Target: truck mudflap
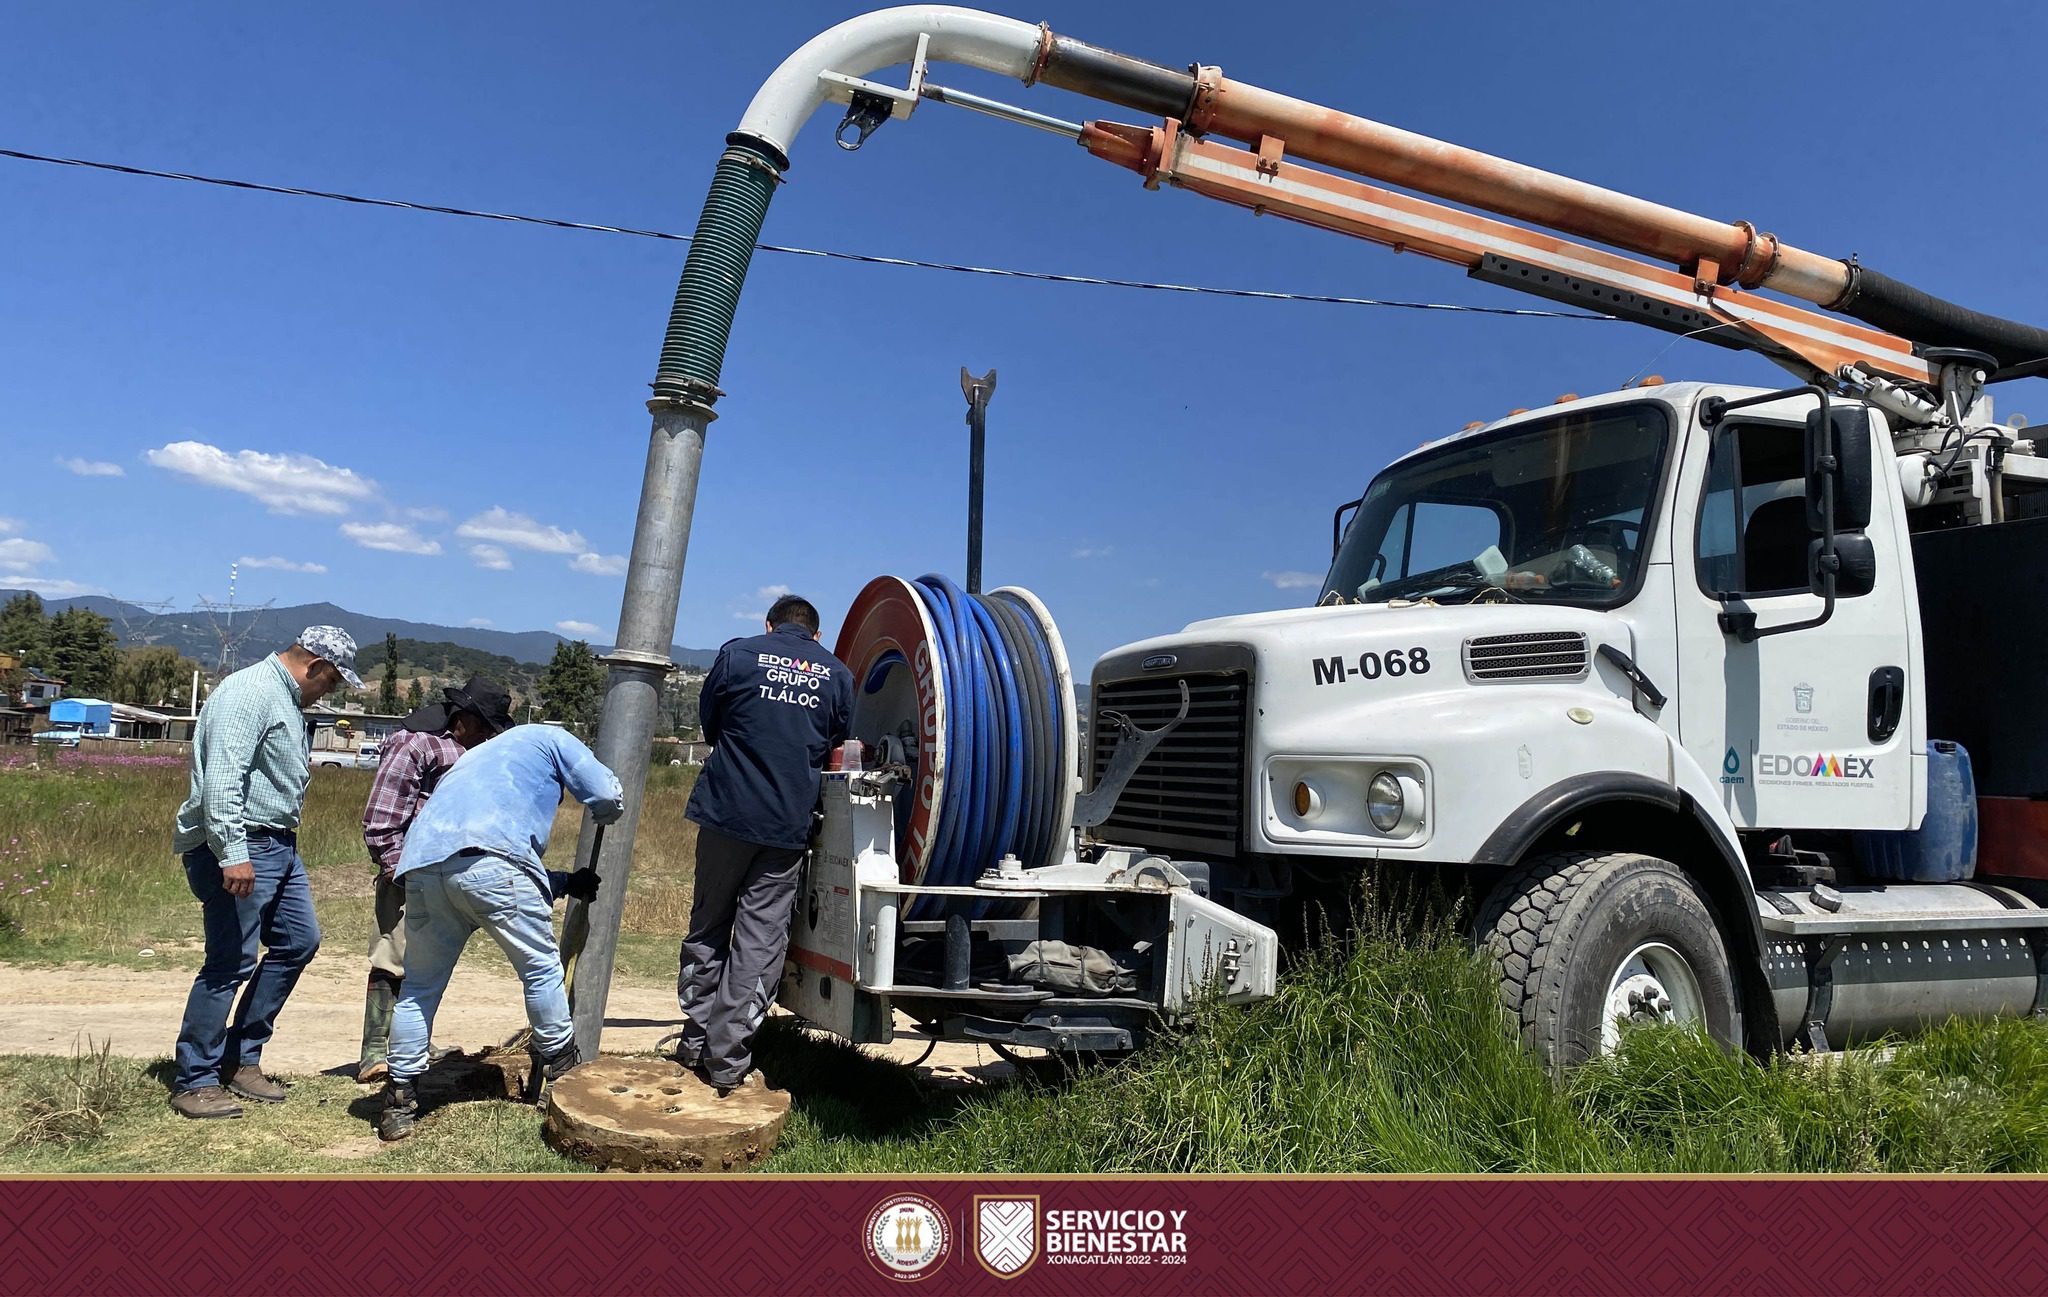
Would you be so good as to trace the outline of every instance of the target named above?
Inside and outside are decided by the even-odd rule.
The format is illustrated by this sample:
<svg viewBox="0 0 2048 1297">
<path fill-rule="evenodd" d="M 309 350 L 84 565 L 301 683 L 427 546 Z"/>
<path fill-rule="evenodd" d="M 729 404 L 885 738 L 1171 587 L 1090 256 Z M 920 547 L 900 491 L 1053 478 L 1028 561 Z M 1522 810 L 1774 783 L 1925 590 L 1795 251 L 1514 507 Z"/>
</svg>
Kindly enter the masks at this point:
<svg viewBox="0 0 2048 1297">
<path fill-rule="evenodd" d="M 894 851 L 896 777 L 887 772 L 826 773 L 822 797 L 823 820 L 800 876 L 779 1003 L 812 1025 L 858 1044 L 891 1041 L 899 1010 L 939 1038 L 1083 1052 L 1119 1052 L 1139 1046 L 1149 1031 L 1210 1003 L 1241 1003 L 1272 995 L 1276 989 L 1279 941 L 1276 932 L 1202 895 L 1200 868 L 1184 871 L 1166 856 L 1111 847 L 1086 862 L 1072 857 L 1043 869 L 1025 870 L 1013 860 L 994 862 L 971 887 L 908 884 Z M 943 915 L 906 918 L 918 898 L 937 898 Z M 1094 971 L 1086 976 L 1051 971 L 1081 962 Z"/>
<path fill-rule="evenodd" d="M 1765 936 L 1764 971 L 1780 1022 L 1781 1046 L 1825 1051 L 1866 1043 L 1888 1034 L 1910 1035 L 1949 1018 L 1982 1019 L 2039 1013 L 2048 1008 L 2048 910 L 2013 888 L 1978 883 L 1819 886 L 1804 891 L 1760 890 L 1758 910 Z"/>
</svg>

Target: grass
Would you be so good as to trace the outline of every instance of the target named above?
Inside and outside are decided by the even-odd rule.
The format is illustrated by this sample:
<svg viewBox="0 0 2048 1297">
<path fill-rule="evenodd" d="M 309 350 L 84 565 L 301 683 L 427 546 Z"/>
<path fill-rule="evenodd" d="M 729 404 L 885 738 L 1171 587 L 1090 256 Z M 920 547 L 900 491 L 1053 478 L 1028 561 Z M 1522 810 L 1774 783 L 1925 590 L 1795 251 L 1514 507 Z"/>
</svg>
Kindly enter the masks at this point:
<svg viewBox="0 0 2048 1297">
<path fill-rule="evenodd" d="M 1759 1062 L 1668 1029 L 1629 1031 L 1621 1051 L 1554 1086 L 1502 1024 L 1490 977 L 1448 922 L 1378 918 L 1345 947 L 1329 945 L 1296 962 L 1271 1001 L 1212 1011 L 1122 1063 L 962 1090 L 932 1089 L 911 1070 L 775 1020 L 757 1048 L 765 1073 L 793 1096 L 792 1116 L 769 1170 L 836 1173 L 1765 1172 L 2048 1173 L 2048 1023 L 1947 1024 L 1881 1058 L 1877 1053 Z M 367 1098 L 342 1077 L 299 1078 L 291 1102 L 232 1123 L 185 1123 L 166 1109 L 166 1062 L 113 1056 L 104 1046 L 65 1057 L 0 1057 L 0 1172 L 237 1170 L 270 1173 L 577 1170 L 539 1142 L 537 1116 L 505 1101 L 460 1103 L 438 1111 L 411 1142 L 377 1146 Z M 11 883 L 0 909 L 0 958 L 131 960 L 136 949 L 196 940 L 197 911 L 167 850 L 168 822 L 185 783 L 182 771 L 0 770 L 0 881 Z M 691 771 L 655 771 L 619 950 L 622 974 L 670 978 L 686 909 L 694 834 L 680 817 Z M 310 795 L 302 845 L 328 932 L 367 932 L 367 875 L 355 829 L 368 775 L 326 771 Z M 566 847 L 576 819 L 565 811 L 556 839 Z"/>
<path fill-rule="evenodd" d="M 1811 1061 L 1783 1057 L 1763 1064 L 1676 1029 L 1629 1031 L 1621 1052 L 1555 1087 L 1501 1024 L 1490 978 L 1454 934 L 1439 929 L 1422 936 L 1369 935 L 1347 951 L 1324 950 L 1291 972 L 1280 995 L 1263 1004 L 1214 1012 L 1124 1064 L 967 1095 L 952 1111 L 895 1110 L 886 1079 L 814 1062 L 790 1074 L 806 1123 L 770 1164 L 777 1171 L 1253 1173 L 1838 1173 L 1861 1172 L 1995 1173 L 2048 1171 L 2048 1025 L 2029 1020 L 1948 1025 L 1903 1046 L 1885 1062 L 1872 1050 Z"/>
<path fill-rule="evenodd" d="M 457 1103 L 440 1109 L 415 1139 L 384 1147 L 372 1128 L 375 1100 L 346 1078 L 325 1075 L 293 1080 L 289 1101 L 278 1106 L 247 1105 L 248 1115 L 237 1121 L 189 1121 L 172 1114 L 165 1103 L 170 1063 L 96 1055 L 74 1057 L 14 1056 L 0 1059 L 0 1168 L 6 1174 L 113 1173 L 268 1173 L 289 1175 L 576 1172 L 589 1169 L 556 1156 L 538 1137 L 539 1120 L 532 1108 L 500 1100 Z M 98 1096 L 97 1131 L 30 1129 L 20 1115 L 52 1093 L 69 1091 L 78 1068 L 105 1068 L 106 1084 Z"/>
<path fill-rule="evenodd" d="M 1007 1084 L 951 1090 L 931 1088 L 912 1070 L 774 1019 L 758 1042 L 762 1070 L 793 1097 L 791 1118 L 767 1170 L 784 1173 L 1850 1173 L 1866 1171 L 1975 1174 L 2048 1171 L 2048 1026 L 2031 1021 L 1947 1025 L 1882 1057 L 1870 1051 L 1819 1060 L 1753 1061 L 1676 1030 L 1630 1030 L 1619 1053 L 1555 1087 L 1501 1025 L 1488 977 L 1453 935 L 1375 936 L 1315 955 L 1291 972 L 1280 995 L 1262 1004 L 1214 1011 L 1121 1064 L 1039 1073 Z M 384 1149 L 373 1142 L 368 1101 L 346 1080 L 324 1076 L 298 1080 L 290 1103 L 221 1125 L 180 1121 L 164 1107 L 166 1063 L 106 1057 L 104 1051 L 65 1058 L 0 1058 L 0 1172 L 225 1170 L 274 1173 L 575 1170 L 540 1143 L 536 1115 L 504 1101 L 460 1103 L 435 1111 L 414 1140 Z M 102 1116 L 53 1126 L 46 1114 L 88 1105 Z"/>
<path fill-rule="evenodd" d="M 201 938 L 200 913 L 169 844 L 176 812 L 187 792 L 188 776 L 183 767 L 46 763 L 0 769 L 0 897 L 0 961 L 91 962 L 141 967 L 196 966 Z M 622 928 L 618 968 L 626 976 L 673 979 L 677 945 L 688 921 L 696 830 L 682 815 L 696 768 L 662 767 L 650 774 Z M 326 951 L 355 952 L 365 948 L 370 931 L 374 872 L 362 847 L 360 819 L 374 773 L 323 767 L 312 777 L 300 830 L 300 852 L 310 875 Z M 582 809 L 567 802 L 556 821 L 550 865 L 568 868 Z M 502 959 L 486 942 L 476 952 L 488 959 Z"/>
</svg>

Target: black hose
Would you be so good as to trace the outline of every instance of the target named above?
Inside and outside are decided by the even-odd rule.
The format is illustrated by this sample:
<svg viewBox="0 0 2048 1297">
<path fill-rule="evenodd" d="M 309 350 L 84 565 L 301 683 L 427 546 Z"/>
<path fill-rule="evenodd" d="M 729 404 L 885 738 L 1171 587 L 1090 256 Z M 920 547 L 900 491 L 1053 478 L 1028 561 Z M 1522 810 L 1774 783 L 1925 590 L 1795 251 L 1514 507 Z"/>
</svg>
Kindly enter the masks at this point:
<svg viewBox="0 0 2048 1297">
<path fill-rule="evenodd" d="M 1852 265 L 1848 290 L 1830 308 L 1924 346 L 1968 348 L 1991 354 L 2002 370 L 2015 366 L 2031 365 L 2048 357 L 2048 331 L 1965 308 L 1868 268 Z"/>
</svg>

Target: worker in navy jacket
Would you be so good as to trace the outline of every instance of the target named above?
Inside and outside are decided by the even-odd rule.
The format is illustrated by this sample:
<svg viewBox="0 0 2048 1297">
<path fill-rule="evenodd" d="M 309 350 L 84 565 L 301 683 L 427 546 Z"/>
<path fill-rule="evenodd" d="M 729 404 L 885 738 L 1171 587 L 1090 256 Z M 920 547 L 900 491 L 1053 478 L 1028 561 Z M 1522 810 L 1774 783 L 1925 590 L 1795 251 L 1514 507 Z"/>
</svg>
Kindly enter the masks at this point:
<svg viewBox="0 0 2048 1297">
<path fill-rule="evenodd" d="M 809 841 L 824 763 L 831 749 L 849 735 L 853 690 L 852 673 L 818 644 L 819 614 L 808 601 L 786 594 L 767 612 L 766 634 L 727 642 L 702 684 L 700 722 L 713 749 L 688 803 L 686 816 L 698 825 L 695 886 L 689 931 L 681 946 L 678 1000 L 686 1019 L 676 1059 L 723 1093 L 742 1084 L 752 1067 L 752 1043 L 780 979 L 800 863 Z"/>
</svg>

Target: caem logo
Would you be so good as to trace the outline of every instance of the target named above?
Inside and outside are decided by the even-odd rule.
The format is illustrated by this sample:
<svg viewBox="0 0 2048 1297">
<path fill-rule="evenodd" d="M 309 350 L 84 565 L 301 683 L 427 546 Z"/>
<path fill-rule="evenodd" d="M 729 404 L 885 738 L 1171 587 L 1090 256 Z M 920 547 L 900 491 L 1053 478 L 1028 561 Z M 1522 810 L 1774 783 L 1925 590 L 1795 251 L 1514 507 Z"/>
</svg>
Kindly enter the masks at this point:
<svg viewBox="0 0 2048 1297">
<path fill-rule="evenodd" d="M 869 1260 L 882 1274 L 907 1283 L 921 1280 L 942 1264 L 950 1248 L 950 1227 L 945 1213 L 933 1200 L 913 1192 L 888 1197 L 868 1214 L 863 1233 L 863 1246 Z"/>
<path fill-rule="evenodd" d="M 975 1196 L 975 1255 L 982 1266 L 1000 1278 L 1015 1278 L 1030 1267 L 1039 1255 L 1038 1197 L 1006 1198 Z"/>
</svg>

